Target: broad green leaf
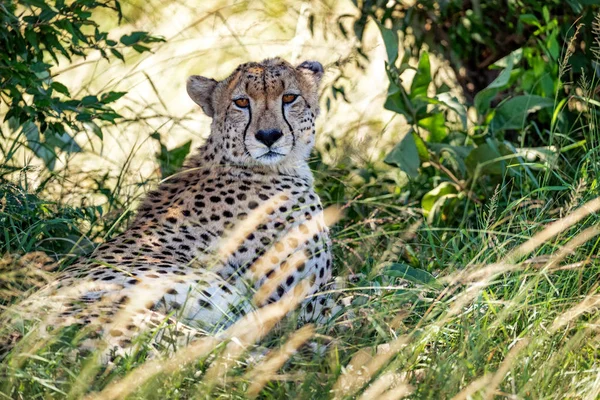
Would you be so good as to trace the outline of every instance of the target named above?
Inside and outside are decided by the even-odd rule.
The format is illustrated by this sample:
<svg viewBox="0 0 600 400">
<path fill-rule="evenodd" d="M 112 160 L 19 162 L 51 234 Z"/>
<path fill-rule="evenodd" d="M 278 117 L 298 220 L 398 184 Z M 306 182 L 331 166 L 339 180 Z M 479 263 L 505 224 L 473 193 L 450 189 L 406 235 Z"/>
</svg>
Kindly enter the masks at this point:
<svg viewBox="0 0 600 400">
<path fill-rule="evenodd" d="M 161 153 L 156 155 L 156 156 L 160 166 L 162 178 L 171 175 L 179 170 L 183 164 L 187 155 L 189 154 L 191 146 L 191 140 L 178 147 L 168 150 L 164 144 L 160 140 L 160 136 L 152 136 L 159 141 L 161 148 Z"/>
<path fill-rule="evenodd" d="M 465 159 L 470 153 L 474 147 L 470 146 L 459 146 L 451 145 L 443 143 L 427 143 L 427 147 L 439 155 L 445 152 L 451 152 L 458 157 Z"/>
<path fill-rule="evenodd" d="M 51 87 L 56 91 L 67 96 L 71 96 L 70 95 L 68 88 L 64 85 L 62 83 L 58 82 L 54 81 L 56 82 L 52 82 Z"/>
<path fill-rule="evenodd" d="M 148 32 L 142 31 L 135 31 L 128 35 L 124 35 L 120 37 L 120 42 L 126 46 L 131 46 L 141 41 L 142 41 L 148 36 Z"/>
<path fill-rule="evenodd" d="M 127 92 L 118 92 L 110 91 L 112 92 L 105 93 L 101 95 L 100 101 L 105 104 L 107 104 L 115 101 L 119 99 L 124 96 Z"/>
<path fill-rule="evenodd" d="M 412 133 L 414 139 L 418 154 L 419 158 L 422 162 L 431 160 L 430 159 L 430 157 L 428 149 L 428 144 L 426 144 L 424 140 L 418 135 L 414 133 Z"/>
<path fill-rule="evenodd" d="M 120 59 L 120 60 L 124 62 L 124 56 L 117 50 L 113 48 L 110 48 L 111 53 L 116 57 Z"/>
<path fill-rule="evenodd" d="M 490 123 L 490 129 L 494 132 L 511 129 L 521 129 L 527 125 L 527 116 L 531 113 L 538 111 L 545 108 L 549 108 L 554 106 L 554 100 L 550 98 L 546 98 L 535 95 L 522 95 L 511 98 L 499 105 L 495 110 L 494 116 Z"/>
<path fill-rule="evenodd" d="M 415 268 L 403 263 L 393 263 L 381 273 L 387 276 L 397 277 L 419 284 L 437 287 L 441 287 L 441 285 L 432 274 L 424 270 Z"/>
<path fill-rule="evenodd" d="M 503 175 L 507 164 L 505 156 L 513 154 L 504 144 L 498 143 L 485 143 L 473 149 L 465 160 L 467 167 L 471 173 L 474 173 L 478 165 L 480 166 L 480 173 L 492 175 Z"/>
<path fill-rule="evenodd" d="M 526 24 L 531 25 L 533 25 L 539 28 L 541 28 L 542 27 L 540 22 L 536 16 L 532 14 L 523 14 L 519 16 L 519 20 Z"/>
<path fill-rule="evenodd" d="M 532 163 L 537 163 L 547 167 L 551 167 L 555 166 L 557 161 L 558 161 L 559 153 L 557 148 L 553 146 L 545 146 L 541 147 L 525 147 L 516 149 L 516 155 L 520 156 L 525 162 Z"/>
<path fill-rule="evenodd" d="M 467 169 L 465 160 L 473 148 L 472 146 L 458 146 L 441 143 L 428 143 L 427 147 L 431 150 L 443 161 L 451 164 L 455 171 L 458 171 L 463 177 L 466 176 Z"/>
<path fill-rule="evenodd" d="M 413 99 L 419 96 L 427 97 L 427 91 L 430 84 L 432 80 L 431 74 L 429 57 L 428 53 L 424 51 L 421 55 L 418 65 L 417 70 L 411 85 L 410 98 Z"/>
<path fill-rule="evenodd" d="M 381 32 L 382 37 L 386 50 L 389 64 L 393 66 L 398 57 L 398 49 L 399 41 L 398 36 L 396 31 L 386 28 L 382 24 L 378 22 L 377 24 Z"/>
<path fill-rule="evenodd" d="M 513 65 L 515 65 L 520 62 L 521 59 L 523 54 L 523 48 L 520 48 L 513 51 L 513 52 L 502 58 L 493 63 L 492 66 L 496 68 L 506 68 L 510 59 L 511 61 L 512 59 Z"/>
<path fill-rule="evenodd" d="M 398 167 L 407 174 L 410 178 L 414 178 L 418 176 L 418 171 L 420 164 L 419 154 L 418 151 L 413 134 L 409 131 L 384 159 L 385 163 Z"/>
<path fill-rule="evenodd" d="M 444 198 L 450 195 L 454 195 L 458 193 L 456 186 L 452 183 L 448 182 L 442 182 L 435 188 L 430 191 L 424 195 L 421 201 L 421 207 L 423 210 L 425 218 L 433 211 L 435 203 L 440 199 Z"/>
<path fill-rule="evenodd" d="M 408 97 L 403 87 L 398 85 L 394 82 L 394 78 L 388 71 L 388 77 L 389 81 L 388 92 L 384 108 L 391 111 L 398 113 L 402 115 L 406 118 L 408 124 L 413 124 L 413 119 L 412 114 L 409 109 L 409 105 L 406 104 Z"/>
<path fill-rule="evenodd" d="M 494 81 L 484 89 L 477 93 L 475 97 L 474 102 L 476 109 L 480 115 L 484 115 L 488 111 L 491 102 L 498 92 L 508 84 L 517 55 L 513 51 L 506 59 L 506 66 Z"/>
<path fill-rule="evenodd" d="M 91 95 L 86 95 L 88 96 L 84 96 L 81 100 L 81 104 L 85 106 L 88 106 L 94 104 L 98 102 L 98 100 L 97 96 Z"/>
<path fill-rule="evenodd" d="M 463 130 L 467 130 L 467 110 L 464 104 L 461 104 L 456 97 L 452 97 L 450 93 L 446 92 L 437 95 L 433 98 L 428 99 L 430 103 L 435 104 L 442 105 L 456 113 L 460 120 Z"/>
<path fill-rule="evenodd" d="M 448 133 L 448 129 L 445 125 L 445 119 L 442 113 L 439 112 L 429 116 L 418 121 L 417 125 L 427 130 L 429 134 L 429 138 L 426 138 L 427 142 L 440 142 L 446 137 Z"/>
</svg>

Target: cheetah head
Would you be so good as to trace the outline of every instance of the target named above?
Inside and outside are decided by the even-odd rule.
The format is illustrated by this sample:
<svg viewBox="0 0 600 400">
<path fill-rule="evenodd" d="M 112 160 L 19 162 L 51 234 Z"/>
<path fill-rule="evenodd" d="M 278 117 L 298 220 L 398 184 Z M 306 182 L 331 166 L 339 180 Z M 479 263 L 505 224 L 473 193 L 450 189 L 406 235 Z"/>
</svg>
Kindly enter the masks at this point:
<svg viewBox="0 0 600 400">
<path fill-rule="evenodd" d="M 256 63 L 241 64 L 228 78 L 221 81 L 194 75 L 188 78 L 187 85 L 188 94 L 203 110 L 208 116 L 212 117 L 211 134 L 208 140 L 218 152 L 222 152 L 222 161 L 252 166 L 256 165 L 283 168 L 296 168 L 306 165 L 306 160 L 314 143 L 315 127 L 314 122 L 319 112 L 318 97 L 318 86 L 323 73 L 323 66 L 315 61 L 306 61 L 295 67 L 281 59 L 275 58 Z M 216 150 L 212 157 L 220 157 Z"/>
</svg>

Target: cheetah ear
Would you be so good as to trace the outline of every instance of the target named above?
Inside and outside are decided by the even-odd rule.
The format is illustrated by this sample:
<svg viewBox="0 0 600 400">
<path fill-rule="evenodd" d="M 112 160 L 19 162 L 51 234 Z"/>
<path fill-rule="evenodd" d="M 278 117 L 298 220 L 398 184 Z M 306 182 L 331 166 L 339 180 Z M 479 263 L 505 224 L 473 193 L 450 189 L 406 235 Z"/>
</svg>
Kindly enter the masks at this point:
<svg viewBox="0 0 600 400">
<path fill-rule="evenodd" d="M 218 83 L 216 80 L 196 75 L 192 75 L 187 80 L 186 88 L 189 95 L 193 101 L 200 105 L 205 114 L 210 117 L 214 116 L 213 99 L 213 93 Z"/>
<path fill-rule="evenodd" d="M 318 87 L 321 79 L 323 75 L 324 71 L 322 64 L 316 61 L 304 61 L 295 68 L 304 75 L 307 79 L 313 83 L 315 87 Z"/>
</svg>

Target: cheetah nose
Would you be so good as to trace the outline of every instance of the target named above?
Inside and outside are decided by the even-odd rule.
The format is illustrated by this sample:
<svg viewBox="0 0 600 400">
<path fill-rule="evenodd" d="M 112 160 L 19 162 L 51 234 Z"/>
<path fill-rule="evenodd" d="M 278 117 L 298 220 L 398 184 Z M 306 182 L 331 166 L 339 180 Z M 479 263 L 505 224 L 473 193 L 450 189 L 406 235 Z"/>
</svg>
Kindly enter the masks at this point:
<svg viewBox="0 0 600 400">
<path fill-rule="evenodd" d="M 284 135 L 280 130 L 276 129 L 270 129 L 268 130 L 259 130 L 255 136 L 258 141 L 264 144 L 268 147 L 270 147 L 279 139 Z"/>
</svg>

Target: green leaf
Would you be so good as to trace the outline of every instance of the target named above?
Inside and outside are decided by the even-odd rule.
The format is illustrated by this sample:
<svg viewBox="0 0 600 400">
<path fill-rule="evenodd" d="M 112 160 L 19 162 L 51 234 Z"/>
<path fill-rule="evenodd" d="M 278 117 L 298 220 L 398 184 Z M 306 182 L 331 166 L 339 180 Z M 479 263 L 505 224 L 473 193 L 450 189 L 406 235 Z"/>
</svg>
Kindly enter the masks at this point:
<svg viewBox="0 0 600 400">
<path fill-rule="evenodd" d="M 440 199 L 444 199 L 450 196 L 455 195 L 458 193 L 457 189 L 455 185 L 449 182 L 442 182 L 435 188 L 430 191 L 424 195 L 421 201 L 421 207 L 423 211 L 425 217 L 427 217 L 434 211 L 434 207 L 436 203 L 438 203 Z"/>
<path fill-rule="evenodd" d="M 133 44 L 132 46 L 134 50 L 138 52 L 138 53 L 142 53 L 148 51 L 150 51 L 150 49 L 149 47 L 136 44 Z"/>
<path fill-rule="evenodd" d="M 439 112 L 430 116 L 417 121 L 417 125 L 427 130 L 429 135 L 426 139 L 427 142 L 440 142 L 446 137 L 448 133 L 448 129 L 445 125 L 445 119 L 442 113 Z"/>
<path fill-rule="evenodd" d="M 441 285 L 436 279 L 433 275 L 426 271 L 421 269 L 417 269 L 403 263 L 392 263 L 389 267 L 385 269 L 382 273 L 387 276 L 400 278 L 419 284 L 436 287 L 441 287 Z"/>
<path fill-rule="evenodd" d="M 119 59 L 124 62 L 124 56 L 117 50 L 113 48 L 110 48 L 111 53 L 116 57 Z"/>
<path fill-rule="evenodd" d="M 430 66 L 430 62 L 428 53 L 424 51 L 421 55 L 418 65 L 416 73 L 411 84 L 410 98 L 413 99 L 419 96 L 427 97 L 427 91 L 430 84 L 432 80 Z"/>
<path fill-rule="evenodd" d="M 70 94 L 67 87 L 61 83 L 54 81 L 56 82 L 52 82 L 51 87 L 58 92 L 63 94 L 67 96 L 70 96 Z"/>
<path fill-rule="evenodd" d="M 516 57 L 515 51 L 507 57 L 506 61 L 507 65 L 490 85 L 476 94 L 474 101 L 475 106 L 477 111 L 480 115 L 484 115 L 488 111 L 491 102 L 500 90 L 506 87 L 509 81 Z"/>
<path fill-rule="evenodd" d="M 524 23 L 529 25 L 533 25 L 539 28 L 542 28 L 541 24 L 537 17 L 535 15 L 531 14 L 523 14 L 519 16 L 519 20 Z"/>
<path fill-rule="evenodd" d="M 397 167 L 407 174 L 410 178 L 414 178 L 418 176 L 420 161 L 418 151 L 413 133 L 409 131 L 385 158 L 383 162 Z"/>
<path fill-rule="evenodd" d="M 511 129 L 522 129 L 526 124 L 527 116 L 531 113 L 536 112 L 545 108 L 550 108 L 554 106 L 554 100 L 550 98 L 546 98 L 535 95 L 523 95 L 516 96 L 500 104 L 495 110 L 493 118 L 490 123 L 490 129 L 494 132 Z"/>
<path fill-rule="evenodd" d="M 124 45 L 127 46 L 131 46 L 141 41 L 148 36 L 148 32 L 142 31 L 135 31 L 128 35 L 124 35 L 120 38 L 120 42 Z"/>
<path fill-rule="evenodd" d="M 86 123 L 86 126 L 88 126 L 96 136 L 102 140 L 103 138 L 103 133 L 101 129 L 95 122 L 91 121 L 90 121 Z"/>
<path fill-rule="evenodd" d="M 92 95 L 86 95 L 88 96 L 84 96 L 81 100 L 81 104 L 85 106 L 88 106 L 94 104 L 98 102 L 98 98 L 96 96 Z"/>
<path fill-rule="evenodd" d="M 481 145 L 471 151 L 465 161 L 467 166 L 471 173 L 474 173 L 478 166 L 480 167 L 480 173 L 491 175 L 503 175 L 506 167 L 506 162 L 504 156 L 513 154 L 504 144 L 490 141 L 490 142 Z"/>
<path fill-rule="evenodd" d="M 127 92 L 118 92 L 110 91 L 110 92 L 102 94 L 100 100 L 102 103 L 107 104 L 115 101 L 119 99 L 124 96 Z"/>
<path fill-rule="evenodd" d="M 456 97 L 452 97 L 450 93 L 442 93 L 435 96 L 434 100 L 442 104 L 453 111 L 457 114 L 461 122 L 463 130 L 467 130 L 467 110 L 465 105 L 461 104 Z"/>
<path fill-rule="evenodd" d="M 399 41 L 398 36 L 396 31 L 384 27 L 381 23 L 377 22 L 377 24 L 381 32 L 382 37 L 386 50 L 389 64 L 393 66 L 398 57 L 398 49 Z"/>
<path fill-rule="evenodd" d="M 160 166 L 162 178 L 163 177 L 169 176 L 176 172 L 180 169 L 190 151 L 191 145 L 191 140 L 178 147 L 169 150 L 164 146 L 160 140 L 160 136 L 158 136 L 158 140 L 161 145 L 161 153 L 156 155 Z"/>
<path fill-rule="evenodd" d="M 431 160 L 430 159 L 430 155 L 428 150 L 428 146 L 422 138 L 418 135 L 413 133 L 412 135 L 416 146 L 419 158 L 422 162 Z"/>
<path fill-rule="evenodd" d="M 395 83 L 394 77 L 388 72 L 388 77 L 389 81 L 388 92 L 384 108 L 391 111 L 398 113 L 402 115 L 406 118 L 408 124 L 413 124 L 413 117 L 410 111 L 409 107 L 406 103 L 408 96 L 402 86 Z"/>
</svg>

